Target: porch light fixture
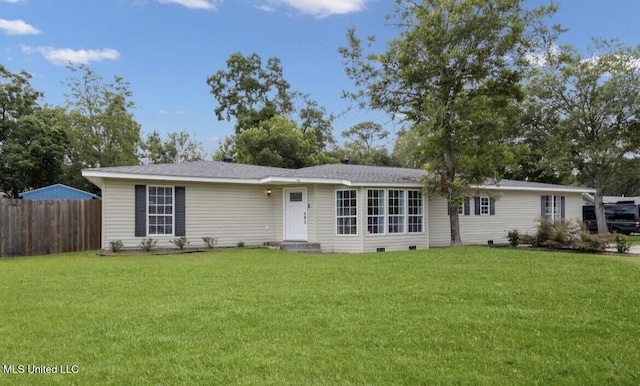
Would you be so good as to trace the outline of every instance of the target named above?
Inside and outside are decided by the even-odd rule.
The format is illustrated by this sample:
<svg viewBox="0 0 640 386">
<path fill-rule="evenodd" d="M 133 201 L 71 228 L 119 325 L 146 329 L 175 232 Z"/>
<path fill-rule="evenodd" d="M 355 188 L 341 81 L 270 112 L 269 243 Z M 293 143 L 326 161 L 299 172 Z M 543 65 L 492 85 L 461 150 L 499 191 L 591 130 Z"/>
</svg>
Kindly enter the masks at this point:
<svg viewBox="0 0 640 386">
<path fill-rule="evenodd" d="M 269 198 L 270 196 L 271 198 L 272 191 L 271 187 L 270 189 L 269 187 L 266 192 Z"/>
</svg>

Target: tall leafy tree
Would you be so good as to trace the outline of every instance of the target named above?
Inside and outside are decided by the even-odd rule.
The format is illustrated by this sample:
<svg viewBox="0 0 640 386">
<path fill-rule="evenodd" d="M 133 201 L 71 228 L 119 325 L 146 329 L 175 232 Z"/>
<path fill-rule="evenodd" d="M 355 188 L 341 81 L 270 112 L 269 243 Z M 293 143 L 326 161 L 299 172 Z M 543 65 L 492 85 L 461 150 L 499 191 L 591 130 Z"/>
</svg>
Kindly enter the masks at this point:
<svg viewBox="0 0 640 386">
<path fill-rule="evenodd" d="M 204 160 L 204 153 L 201 143 L 192 138 L 188 131 L 172 132 L 168 133 L 167 139 L 163 140 L 157 131 L 154 131 L 147 136 L 146 140 L 142 142 L 141 147 L 145 161 L 152 164 L 169 163 L 177 163 L 199 161 Z"/>
<path fill-rule="evenodd" d="M 53 109 L 45 107 L 34 111 L 32 114 L 18 118 L 16 126 L 11 135 L 3 144 L 0 156 L 0 188 L 12 196 L 17 198 L 19 193 L 32 189 L 61 182 L 64 178 L 65 168 L 65 159 L 67 154 L 68 142 L 66 131 L 66 115 L 63 109 L 59 108 Z"/>
<path fill-rule="evenodd" d="M 296 128 L 303 133 L 304 137 L 315 136 L 315 148 L 309 150 L 315 155 L 314 159 L 320 159 L 322 153 L 335 143 L 332 133 L 332 124 L 335 117 L 328 112 L 308 95 L 293 91 L 284 77 L 281 63 L 278 58 L 269 58 L 265 65 L 259 55 L 255 53 L 248 56 L 236 52 L 230 56 L 226 63 L 227 69 L 218 71 L 206 80 L 218 104 L 214 111 L 218 120 L 235 120 L 234 136 L 225 139 L 223 144 L 213 157 L 217 159 L 227 156 L 235 156 L 236 160 L 245 160 L 254 159 L 254 155 L 241 153 L 246 147 L 234 146 L 242 141 L 238 138 L 244 131 L 254 130 L 252 135 L 256 134 L 255 130 L 260 128 L 264 130 L 274 122 L 273 118 L 280 117 L 295 123 Z M 294 165 L 298 161 L 291 160 Z"/>
<path fill-rule="evenodd" d="M 23 116 L 31 114 L 38 108 L 38 101 L 43 95 L 43 93 L 32 88 L 30 83 L 31 75 L 24 71 L 17 73 L 12 73 L 5 67 L 0 64 L 0 145 L 10 136 L 12 131 L 16 128 L 18 119 Z"/>
<path fill-rule="evenodd" d="M 294 108 L 289 83 L 283 78 L 283 70 L 279 59 L 274 57 L 267 60 L 266 66 L 263 66 L 261 57 L 256 53 L 246 56 L 239 52 L 231 55 L 226 62 L 227 70 L 219 70 L 207 79 L 207 83 L 211 88 L 211 92 L 218 102 L 217 106 L 214 111 L 218 120 L 227 120 L 236 119 L 235 133 L 239 135 L 243 130 L 253 127 L 261 121 L 270 119 L 277 114 L 286 116 L 292 112 Z"/>
<path fill-rule="evenodd" d="M 640 158 L 625 158 L 617 171 L 613 181 L 604 192 L 605 195 L 635 197 L 640 196 Z"/>
<path fill-rule="evenodd" d="M 241 163 L 288 168 L 299 168 L 318 164 L 317 154 L 313 151 L 317 146 L 315 142 L 316 138 L 312 132 L 304 133 L 292 121 L 285 117 L 276 116 L 267 121 L 261 122 L 260 126 L 247 129 L 235 137 L 236 161 Z"/>
<path fill-rule="evenodd" d="M 591 54 L 585 57 L 568 45 L 547 54 L 545 65 L 541 67 L 529 88 L 531 104 L 544 113 L 531 130 L 537 135 L 544 135 L 548 140 L 545 148 L 549 157 L 557 162 L 568 163 L 580 173 L 580 177 L 595 188 L 596 217 L 599 233 L 608 232 L 602 200 L 603 193 L 611 187 L 620 175 L 618 171 L 625 165 L 628 159 L 636 157 L 640 151 L 640 47 L 630 48 L 613 41 L 596 41 Z"/>
<path fill-rule="evenodd" d="M 300 96 L 302 100 L 303 104 L 299 109 L 299 127 L 304 132 L 313 131 L 316 137 L 318 146 L 317 152 L 323 152 L 336 145 L 336 142 L 332 132 L 335 118 L 333 114 L 328 113 L 325 107 L 319 105 L 317 101 L 313 100 L 310 96 L 305 94 Z"/>
<path fill-rule="evenodd" d="M 422 168 L 424 164 L 424 158 L 420 152 L 420 149 L 423 148 L 421 141 L 422 137 L 418 131 L 409 128 L 400 130 L 396 137 L 392 154 L 392 157 L 403 167 L 418 169 Z"/>
<path fill-rule="evenodd" d="M 70 184 L 80 188 L 95 189 L 80 176 L 82 168 L 135 165 L 139 163 L 138 150 L 140 143 L 140 127 L 133 114 L 134 105 L 129 85 L 122 77 L 115 76 L 113 82 L 106 82 L 102 77 L 86 66 L 82 65 L 78 67 L 69 67 L 75 76 L 69 78 L 66 84 L 70 92 L 66 96 L 71 118 L 70 125 L 70 136 L 72 152 L 70 156 Z"/>
<path fill-rule="evenodd" d="M 390 166 L 398 166 L 398 164 L 389 154 L 385 146 L 381 142 L 388 137 L 389 133 L 382 125 L 371 121 L 366 121 L 355 125 L 341 133 L 346 140 L 345 145 L 346 155 L 351 163 L 365 165 Z"/>
<path fill-rule="evenodd" d="M 420 151 L 430 176 L 427 186 L 447 199 L 450 219 L 451 245 L 461 244 L 458 213 L 463 191 L 472 184 L 481 182 L 488 177 L 497 177 L 506 159 L 510 159 L 508 141 L 515 133 L 511 132 L 519 117 L 519 104 L 523 97 L 521 82 L 527 55 L 542 47 L 552 31 L 544 26 L 544 18 L 555 11 L 554 5 L 528 10 L 523 6 L 524 0 L 397 0 L 392 22 L 399 31 L 399 36 L 387 42 L 385 52 L 366 54 L 361 40 L 352 29 L 348 33 L 348 46 L 339 49 L 344 58 L 346 73 L 354 82 L 358 91 L 349 94 L 353 99 L 370 108 L 383 110 L 393 116 L 402 118 L 406 124 L 419 132 L 423 141 Z"/>
</svg>

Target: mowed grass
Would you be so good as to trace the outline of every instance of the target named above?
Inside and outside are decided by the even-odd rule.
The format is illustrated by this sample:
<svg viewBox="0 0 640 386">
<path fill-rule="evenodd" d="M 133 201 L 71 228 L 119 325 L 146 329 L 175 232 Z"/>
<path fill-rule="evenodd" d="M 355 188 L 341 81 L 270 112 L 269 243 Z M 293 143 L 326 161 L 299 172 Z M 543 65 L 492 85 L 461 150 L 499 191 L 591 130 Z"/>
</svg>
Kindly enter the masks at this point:
<svg viewBox="0 0 640 386">
<path fill-rule="evenodd" d="M 640 244 L 640 235 L 636 234 L 632 234 L 634 235 L 625 236 L 630 243 L 636 245 Z"/>
<path fill-rule="evenodd" d="M 640 384 L 640 258 L 558 253 L 481 247 L 348 255 L 303 255 L 270 250 L 228 250 L 210 253 L 140 257 L 98 257 L 89 253 L 0 260 L 0 364 L 29 365 L 78 365 L 78 374 L 0 374 L 1 384 L 318 384 Z"/>
</svg>

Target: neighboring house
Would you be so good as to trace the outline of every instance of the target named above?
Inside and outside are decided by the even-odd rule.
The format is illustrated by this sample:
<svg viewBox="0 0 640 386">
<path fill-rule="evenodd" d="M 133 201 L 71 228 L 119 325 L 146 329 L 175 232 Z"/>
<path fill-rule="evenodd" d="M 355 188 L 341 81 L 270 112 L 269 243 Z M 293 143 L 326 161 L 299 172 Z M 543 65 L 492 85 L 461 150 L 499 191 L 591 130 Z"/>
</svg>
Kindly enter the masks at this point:
<svg viewBox="0 0 640 386">
<path fill-rule="evenodd" d="M 100 199 L 100 197 L 92 193 L 61 184 L 54 184 L 18 194 L 19 197 L 26 200 L 85 200 Z"/>
<path fill-rule="evenodd" d="M 149 237 L 159 240 L 159 246 L 173 246 L 168 242 L 179 236 L 186 236 L 194 247 L 203 236 L 217 237 L 219 246 L 234 246 L 241 241 L 248 245 L 261 245 L 270 241 L 296 240 L 320 243 L 322 252 L 355 252 L 383 250 L 400 250 L 450 245 L 450 231 L 446 200 L 438 195 L 426 195 L 421 180 L 425 171 L 412 169 L 337 164 L 309 167 L 295 170 L 220 162 L 201 161 L 188 163 L 99 168 L 83 170 L 83 175 L 102 190 L 102 247 L 107 249 L 110 241 L 121 239 L 126 247 L 136 247 L 142 238 Z M 582 193 L 594 191 L 586 188 L 504 180 L 499 182 L 473 187 L 459 210 L 462 241 L 467 244 L 506 243 L 507 232 L 514 229 L 529 233 L 535 229 L 536 219 L 543 215 L 552 219 L 581 219 Z"/>
<path fill-rule="evenodd" d="M 640 197 L 636 197 L 614 196 L 603 196 L 603 204 L 614 204 L 622 201 L 626 203 L 630 203 L 631 202 L 637 205 L 640 205 Z M 589 193 L 584 193 L 582 197 L 583 197 L 583 205 L 595 205 L 595 200 L 594 195 Z"/>
</svg>

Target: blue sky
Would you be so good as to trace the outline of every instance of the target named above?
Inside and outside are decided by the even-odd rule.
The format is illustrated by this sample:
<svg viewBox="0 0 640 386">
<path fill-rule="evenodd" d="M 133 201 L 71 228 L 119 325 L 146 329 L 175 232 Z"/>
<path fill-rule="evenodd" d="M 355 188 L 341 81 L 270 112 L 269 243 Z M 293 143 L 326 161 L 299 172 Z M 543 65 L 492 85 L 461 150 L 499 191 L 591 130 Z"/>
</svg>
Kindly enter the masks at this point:
<svg viewBox="0 0 640 386">
<path fill-rule="evenodd" d="M 350 103 L 340 98 L 342 89 L 352 87 L 345 74 L 337 48 L 345 43 L 347 28 L 355 27 L 361 36 L 375 34 L 383 41 L 394 36 L 395 30 L 385 24 L 385 16 L 393 10 L 393 0 L 55 0 L 0 0 L 0 63 L 12 71 L 25 70 L 33 75 L 32 85 L 45 93 L 44 103 L 63 105 L 65 89 L 61 83 L 71 74 L 65 67 L 66 62 L 85 63 L 107 80 L 118 74 L 129 82 L 136 107 L 134 113 L 145 134 L 155 130 L 162 132 L 188 130 L 210 153 L 217 147 L 219 139 L 233 132 L 233 122 L 217 121 L 213 112 L 216 104 L 205 79 L 220 69 L 226 69 L 225 61 L 233 52 L 257 53 L 264 59 L 275 56 L 281 59 L 285 76 L 294 90 L 307 93 L 334 114 L 341 114 Z M 592 37 L 616 37 L 628 45 L 640 44 L 640 30 L 637 19 L 640 14 L 640 0 L 559 0 L 560 9 L 554 20 L 570 30 L 559 41 L 572 44 L 580 49 L 586 48 Z M 372 119 L 394 130 L 382 112 L 352 111 L 341 116 L 334 124 L 335 136 L 340 139 L 340 132 L 359 122 Z M 530 7 L 547 2 L 542 0 L 527 0 Z"/>
</svg>

